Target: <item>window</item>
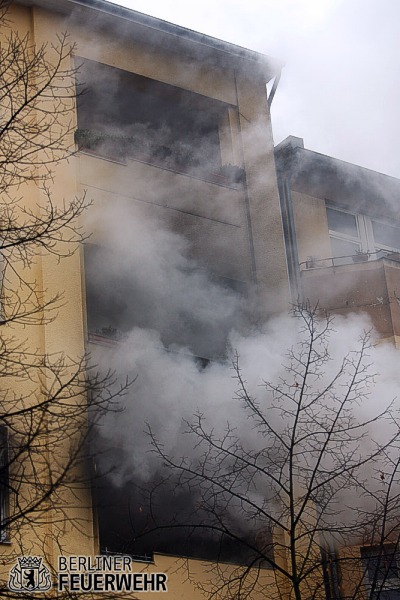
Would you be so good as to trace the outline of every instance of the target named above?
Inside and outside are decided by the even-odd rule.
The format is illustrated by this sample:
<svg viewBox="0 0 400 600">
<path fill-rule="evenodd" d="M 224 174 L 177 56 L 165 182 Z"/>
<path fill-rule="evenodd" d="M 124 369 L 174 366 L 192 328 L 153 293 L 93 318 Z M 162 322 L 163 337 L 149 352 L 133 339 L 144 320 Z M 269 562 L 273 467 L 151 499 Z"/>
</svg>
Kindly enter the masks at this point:
<svg viewBox="0 0 400 600">
<path fill-rule="evenodd" d="M 334 265 L 348 264 L 352 262 L 352 257 L 360 253 L 367 253 L 374 258 L 382 256 L 387 252 L 400 250 L 400 227 L 396 227 L 387 223 L 373 219 L 365 215 L 357 214 L 347 211 L 327 206 L 326 211 Z M 364 258 L 368 259 L 368 255 Z"/>
<path fill-rule="evenodd" d="M 78 127 L 75 138 L 79 148 L 112 159 L 124 161 L 128 158 L 179 171 L 219 171 L 221 167 L 220 125 L 228 110 L 226 104 L 183 89 L 86 59 L 79 59 L 79 81 L 83 93 L 78 95 L 77 105 Z"/>
<path fill-rule="evenodd" d="M 6 528 L 8 513 L 9 487 L 9 451 L 8 432 L 6 426 L 0 426 L 0 542 L 7 540 L 7 532 Z"/>
<path fill-rule="evenodd" d="M 371 220 L 372 230 L 376 249 L 383 249 L 396 251 L 400 250 L 400 228 L 392 226 L 388 224 L 380 222 L 375 220 Z"/>
<path fill-rule="evenodd" d="M 366 585 L 372 594 L 371 598 L 379 600 L 400 600 L 400 586 L 399 553 L 396 545 L 392 544 L 386 544 L 382 546 L 361 547 L 360 552 L 364 564 Z"/>
<path fill-rule="evenodd" d="M 107 340 L 106 345 L 112 345 L 116 342 L 122 340 L 136 327 L 159 332 L 162 345 L 168 348 L 178 346 L 189 348 L 194 355 L 206 359 L 211 359 L 224 353 L 226 348 L 227 336 L 233 325 L 229 318 L 219 320 L 219 327 L 215 328 L 211 323 L 207 328 L 201 312 L 186 307 L 190 304 L 176 302 L 177 296 L 162 295 L 163 291 L 147 278 L 143 277 L 143 265 L 138 270 L 134 261 L 127 259 L 125 252 L 118 249 L 87 243 L 84 247 L 85 281 L 86 293 L 87 323 L 90 341 L 102 343 Z M 181 266 L 174 265 L 170 273 L 182 291 L 192 285 L 199 289 L 207 285 L 212 286 L 213 292 L 210 296 L 210 302 L 235 302 L 245 295 L 247 290 L 246 282 L 216 275 L 206 269 L 202 269 L 184 261 Z M 161 306 L 159 302 L 164 302 L 165 306 Z"/>
<path fill-rule="evenodd" d="M 362 251 L 366 245 L 366 234 L 364 222 L 357 217 L 359 216 L 348 212 L 327 207 L 327 215 L 329 232 L 333 257 L 335 265 L 347 264 L 351 261 L 350 257 Z"/>
</svg>

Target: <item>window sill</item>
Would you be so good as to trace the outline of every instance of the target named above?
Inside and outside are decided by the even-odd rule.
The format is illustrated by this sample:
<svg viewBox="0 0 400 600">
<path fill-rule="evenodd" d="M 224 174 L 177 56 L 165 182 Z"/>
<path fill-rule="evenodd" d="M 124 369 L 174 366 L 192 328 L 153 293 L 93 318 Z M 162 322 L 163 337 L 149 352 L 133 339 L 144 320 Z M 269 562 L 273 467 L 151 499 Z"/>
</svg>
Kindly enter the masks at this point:
<svg viewBox="0 0 400 600">
<path fill-rule="evenodd" d="M 91 343 L 108 347 L 116 347 L 120 344 L 121 340 L 117 340 L 100 334 L 92 333 L 89 332 L 88 337 L 88 342 Z"/>
</svg>

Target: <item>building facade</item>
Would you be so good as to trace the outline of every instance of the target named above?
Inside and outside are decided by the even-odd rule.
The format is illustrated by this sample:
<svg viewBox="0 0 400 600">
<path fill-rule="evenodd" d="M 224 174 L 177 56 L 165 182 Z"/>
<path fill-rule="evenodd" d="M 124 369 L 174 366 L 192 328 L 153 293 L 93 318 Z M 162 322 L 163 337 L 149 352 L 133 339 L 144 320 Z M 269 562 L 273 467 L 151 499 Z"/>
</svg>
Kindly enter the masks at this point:
<svg viewBox="0 0 400 600">
<path fill-rule="evenodd" d="M 251 325 L 286 310 L 290 303 L 307 299 L 337 313 L 367 311 L 381 336 L 398 344 L 399 317 L 400 225 L 395 202 L 400 186 L 399 181 L 305 150 L 301 140 L 290 137 L 274 150 L 266 83 L 278 76 L 282 65 L 271 58 L 100 0 L 18 0 L 10 6 L 5 38 L 10 30 L 33 46 L 46 49 L 50 60 L 57 61 L 60 32 L 67 30 L 73 49 L 62 58 L 68 64 L 61 78 L 69 91 L 73 87 L 59 125 L 67 130 L 67 144 L 61 156 L 53 161 L 50 188 L 40 185 L 46 162 L 33 163 L 34 174 L 18 187 L 18 195 L 34 214 L 47 201 L 49 188 L 53 205 L 60 210 L 65 199 L 86 196 L 92 203 L 87 212 L 77 211 L 81 224 L 90 237 L 60 263 L 60 254 L 41 250 L 29 268 L 41 294 L 40 317 L 27 337 L 27 322 L 9 323 L 17 340 L 27 344 L 26 356 L 53 357 L 61 353 L 77 361 L 88 350 L 106 364 L 107 354 L 136 327 L 155 331 L 163 351 L 174 352 L 183 347 L 199 360 L 199 369 L 224 355 L 228 330 L 241 319 Z M 134 553 L 131 546 L 117 546 L 121 531 L 117 527 L 105 541 L 97 496 L 95 502 L 88 477 L 80 476 L 94 466 L 77 462 L 53 499 L 17 522 L 10 519 L 0 547 L 3 559 L 2 584 L 6 590 L 10 568 L 21 555 L 40 556 L 56 571 L 58 556 Z M 211 577 L 214 585 L 237 578 L 240 566 L 156 553 L 149 560 L 136 563 L 137 572 L 168 574 L 168 598 L 202 597 Z M 290 591 L 276 573 L 264 567 L 254 574 L 251 597 L 290 597 Z M 336 597 L 335 572 L 318 570 L 318 596 Z M 39 383 L 30 376 L 15 388 L 40 399 L 46 388 L 42 370 Z M 2 493 L 3 515 L 11 517 L 21 499 L 11 490 Z M 47 478 L 53 474 L 54 460 L 64 461 L 68 453 L 65 439 L 55 457 L 47 445 Z M 62 289 L 63 297 L 55 319 L 47 307 Z M 122 528 L 129 518 L 116 500 L 113 512 L 123 516 Z M 28 476 L 20 483 L 24 491 L 35 480 Z M 56 370 L 61 388 L 68 369 L 61 371 Z M 46 415 L 47 420 L 57 423 L 60 413 Z M 55 108 L 62 95 L 48 99 Z M 85 428 L 85 420 L 79 412 L 78 424 Z M 77 406 L 85 398 L 76 393 Z M 282 565 L 290 560 L 282 551 Z M 5 466 L 14 469 L 15 459 Z"/>
<path fill-rule="evenodd" d="M 78 361 L 87 349 L 93 353 L 105 351 L 135 326 L 158 328 L 164 346 L 184 345 L 203 362 L 222 354 L 224 339 L 203 334 L 203 322 L 197 322 L 189 300 L 182 310 L 187 314 L 187 326 L 157 324 L 157 316 L 169 297 L 158 290 L 151 294 L 134 279 L 130 249 L 138 246 L 149 274 L 144 280 L 152 279 L 150 257 L 157 257 L 156 266 L 176 259 L 174 274 L 189 274 L 189 285 L 183 286 L 181 296 L 188 294 L 190 286 L 210 286 L 231 303 L 233 292 L 244 298 L 256 297 L 264 317 L 289 302 L 289 288 L 266 83 L 278 75 L 281 65 L 270 58 L 100 0 L 22 0 L 11 4 L 3 32 L 5 40 L 14 35 L 27 42 L 27 54 L 40 47 L 50 62 L 59 60 L 60 32 L 67 31 L 74 50 L 65 52 L 59 86 L 76 86 L 76 97 L 69 92 L 59 125 L 67 131 L 64 150 L 51 166 L 52 176 L 48 187 L 42 186 L 40 174 L 46 162 L 32 164 L 33 175 L 22 183 L 17 193 L 34 213 L 50 193 L 56 211 L 69 198 L 86 196 L 93 204 L 79 220 L 91 237 L 79 249 L 61 260 L 43 249 L 29 268 L 41 294 L 40 316 L 32 334 L 26 335 L 26 325 L 15 325 L 15 336 L 27 342 L 28 354 L 49 357 L 61 353 Z M 40 557 L 55 571 L 59 554 L 97 556 L 103 550 L 89 480 L 79 476 L 88 464 L 74 464 L 68 483 L 57 486 L 56 499 L 41 502 L 29 517 L 13 522 L 12 515 L 21 498 L 9 490 L 3 494 L 9 517 L 1 548 L 3 560 L 3 589 L 8 588 L 10 568 L 17 564 L 13 590 L 28 591 L 17 577 L 30 576 L 27 571 L 18 571 L 18 556 Z M 190 561 L 193 576 L 187 577 L 187 561 L 179 571 L 176 558 L 157 555 L 148 563 L 138 563 L 137 570 L 169 572 L 169 597 L 180 598 L 202 593 L 196 584 L 208 578 L 202 562 Z M 60 110 L 62 93 L 38 98 L 37 109 L 46 101 L 46 114 Z M 47 304 L 61 289 L 63 297 L 55 318 L 47 316 Z M 273 574 L 266 569 L 256 587 L 275 586 Z M 47 476 L 51 479 L 56 451 L 48 449 Z M 57 458 L 60 464 L 71 450 L 66 440 Z M 29 478 L 20 484 L 29 496 Z M 15 467 L 15 457 L 7 465 L 10 471 Z"/>
</svg>

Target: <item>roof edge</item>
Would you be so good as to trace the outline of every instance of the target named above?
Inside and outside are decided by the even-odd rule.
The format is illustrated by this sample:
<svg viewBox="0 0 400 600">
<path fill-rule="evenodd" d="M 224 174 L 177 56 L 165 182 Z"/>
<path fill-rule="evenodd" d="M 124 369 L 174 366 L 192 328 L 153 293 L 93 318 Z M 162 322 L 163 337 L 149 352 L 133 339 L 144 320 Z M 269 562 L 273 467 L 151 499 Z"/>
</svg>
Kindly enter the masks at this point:
<svg viewBox="0 0 400 600">
<path fill-rule="evenodd" d="M 175 37 L 181 40 L 196 44 L 203 48 L 232 60 L 249 62 L 260 67 L 263 72 L 268 72 L 269 79 L 273 78 L 284 66 L 283 62 L 267 55 L 219 39 L 172 23 L 105 0 L 13 0 L 18 4 L 29 6 L 35 6 L 61 13 L 69 13 L 73 7 L 82 7 L 94 10 L 106 16 L 119 18 L 129 22 L 153 29 Z M 262 69 L 263 65 L 265 68 L 268 64 L 268 69 Z"/>
</svg>

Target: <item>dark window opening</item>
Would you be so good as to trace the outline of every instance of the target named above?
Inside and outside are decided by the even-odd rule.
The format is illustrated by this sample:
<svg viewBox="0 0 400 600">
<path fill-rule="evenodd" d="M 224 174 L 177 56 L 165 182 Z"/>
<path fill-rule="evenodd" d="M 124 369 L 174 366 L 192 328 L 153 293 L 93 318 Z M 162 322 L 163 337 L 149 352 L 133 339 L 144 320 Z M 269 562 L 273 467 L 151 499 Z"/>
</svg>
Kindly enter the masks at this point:
<svg viewBox="0 0 400 600">
<path fill-rule="evenodd" d="M 7 540 L 7 523 L 8 517 L 9 495 L 9 451 L 8 432 L 6 426 L 0 426 L 0 542 Z"/>
<path fill-rule="evenodd" d="M 199 175 L 203 171 L 219 172 L 221 167 L 219 128 L 222 116 L 227 110 L 224 104 L 185 90 L 93 61 L 78 59 L 80 88 L 82 92 L 77 100 L 78 126 L 76 140 L 80 149 L 89 150 L 100 155 L 118 160 L 130 158 L 177 170 L 190 170 Z"/>
<path fill-rule="evenodd" d="M 327 207 L 326 211 L 327 213 L 328 226 L 330 230 L 353 237 L 358 238 L 359 234 L 357 221 L 355 215 L 338 210 Z"/>
<path fill-rule="evenodd" d="M 172 352 L 176 346 L 188 348 L 197 359 L 198 367 L 203 368 L 207 366 L 209 359 L 219 358 L 225 354 L 228 334 L 234 325 L 228 316 L 225 320 L 220 320 L 218 328 L 208 325 L 193 311 L 171 305 L 161 291 L 156 289 L 135 272 L 135 268 L 126 256 L 108 248 L 93 244 L 85 244 L 84 251 L 86 291 L 87 324 L 90 341 L 102 343 L 104 339 L 110 345 L 124 340 L 135 327 L 158 331 L 163 348 L 170 348 Z M 205 270 L 193 269 L 192 273 L 182 271 L 182 278 L 201 274 L 205 285 L 209 284 L 217 287 L 219 291 L 218 298 L 220 302 L 231 297 L 243 298 L 246 293 L 246 283 L 237 280 L 214 275 Z"/>
<path fill-rule="evenodd" d="M 399 554 L 397 545 L 393 544 L 386 544 L 381 546 L 362 547 L 360 550 L 365 570 L 366 585 L 371 591 L 371 598 L 374 600 L 379 598 L 381 600 L 400 600 L 400 585 Z"/>
<path fill-rule="evenodd" d="M 232 525 L 231 531 L 236 534 L 236 538 L 213 530 L 213 526 L 220 526 L 219 520 L 202 511 L 188 492 L 183 492 L 171 481 L 162 483 L 153 481 L 151 485 L 136 486 L 133 482 L 122 487 L 112 488 L 108 480 L 99 478 L 97 482 L 94 496 L 97 506 L 100 546 L 102 553 L 123 553 L 145 560 L 151 560 L 154 553 L 166 554 L 241 564 L 253 563 L 267 569 L 269 564 L 263 557 L 267 556 L 272 557 L 273 550 L 272 535 L 268 526 L 264 531 L 252 532 L 243 534 Z"/>
</svg>

